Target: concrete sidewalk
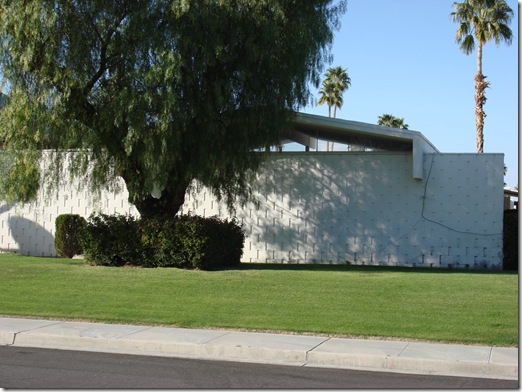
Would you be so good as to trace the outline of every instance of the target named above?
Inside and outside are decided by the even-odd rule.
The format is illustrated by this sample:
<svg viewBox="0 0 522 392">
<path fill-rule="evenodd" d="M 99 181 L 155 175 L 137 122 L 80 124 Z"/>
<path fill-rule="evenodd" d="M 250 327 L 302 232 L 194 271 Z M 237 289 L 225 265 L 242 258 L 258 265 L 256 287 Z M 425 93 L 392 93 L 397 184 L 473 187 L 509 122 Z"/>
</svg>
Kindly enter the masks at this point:
<svg viewBox="0 0 522 392">
<path fill-rule="evenodd" d="M 332 338 L 328 337 L 212 330 L 123 325 L 0 317 L 0 346 L 33 347 L 132 354 L 279 364 L 301 366 L 325 366 L 355 369 L 490 378 L 518 380 L 518 348 L 508 348 L 395 341 Z"/>
</svg>

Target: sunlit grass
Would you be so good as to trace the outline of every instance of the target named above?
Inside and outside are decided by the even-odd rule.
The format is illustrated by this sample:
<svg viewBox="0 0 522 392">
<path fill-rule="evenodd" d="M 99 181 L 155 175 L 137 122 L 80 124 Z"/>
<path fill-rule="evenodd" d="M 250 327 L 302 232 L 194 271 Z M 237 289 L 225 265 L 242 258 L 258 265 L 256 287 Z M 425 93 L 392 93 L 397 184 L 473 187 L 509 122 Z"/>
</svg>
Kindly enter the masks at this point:
<svg viewBox="0 0 522 392">
<path fill-rule="evenodd" d="M 89 266 L 78 260 L 0 255 L 0 314 L 5 315 L 75 319 L 122 323 L 280 331 L 364 337 L 383 337 L 504 346 L 518 346 L 518 275 L 514 273 L 344 266 L 294 265 L 242 265 L 239 269 L 211 272 L 170 269 L 114 268 Z"/>
</svg>

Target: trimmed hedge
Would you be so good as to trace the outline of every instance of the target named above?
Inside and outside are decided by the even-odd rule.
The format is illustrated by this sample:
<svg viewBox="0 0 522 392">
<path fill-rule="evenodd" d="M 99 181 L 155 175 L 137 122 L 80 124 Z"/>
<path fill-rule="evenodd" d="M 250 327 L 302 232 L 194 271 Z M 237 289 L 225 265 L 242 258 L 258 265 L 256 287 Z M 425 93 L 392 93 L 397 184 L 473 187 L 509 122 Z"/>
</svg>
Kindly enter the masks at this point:
<svg viewBox="0 0 522 392">
<path fill-rule="evenodd" d="M 171 267 L 208 270 L 239 265 L 243 250 L 243 245 L 245 237 L 242 229 L 235 220 L 221 220 L 216 217 L 208 218 L 186 215 L 164 220 L 137 220 L 130 216 L 109 216 L 103 214 L 89 218 L 83 238 L 83 244 L 87 261 L 94 265 L 117 266 L 128 264 L 145 267 Z"/>
<path fill-rule="evenodd" d="M 503 235 L 503 270 L 518 270 L 519 249 L 518 242 L 518 210 L 504 210 Z"/>
<path fill-rule="evenodd" d="M 87 221 L 79 215 L 75 214 L 61 214 L 55 220 L 55 237 L 54 242 L 56 251 L 59 257 L 73 258 L 73 256 L 82 254 L 83 252 L 81 244 L 81 237 Z"/>
</svg>

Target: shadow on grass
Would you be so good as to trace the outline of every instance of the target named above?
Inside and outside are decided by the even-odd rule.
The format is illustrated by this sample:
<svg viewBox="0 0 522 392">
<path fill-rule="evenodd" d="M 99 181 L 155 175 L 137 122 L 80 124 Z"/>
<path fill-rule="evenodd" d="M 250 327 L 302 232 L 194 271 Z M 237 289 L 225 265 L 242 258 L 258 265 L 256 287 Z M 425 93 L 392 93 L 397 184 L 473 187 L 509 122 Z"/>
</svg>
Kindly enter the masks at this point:
<svg viewBox="0 0 522 392">
<path fill-rule="evenodd" d="M 242 263 L 236 268 L 226 268 L 229 270 L 246 270 L 301 271 L 324 271 L 339 272 L 343 271 L 352 272 L 365 272 L 378 274 L 383 273 L 395 272 L 416 273 L 439 274 L 479 274 L 502 275 L 517 275 L 519 271 L 485 270 L 457 269 L 428 268 L 412 267 L 396 267 L 374 266 L 354 265 L 332 264 L 294 264 L 272 263 Z"/>
</svg>

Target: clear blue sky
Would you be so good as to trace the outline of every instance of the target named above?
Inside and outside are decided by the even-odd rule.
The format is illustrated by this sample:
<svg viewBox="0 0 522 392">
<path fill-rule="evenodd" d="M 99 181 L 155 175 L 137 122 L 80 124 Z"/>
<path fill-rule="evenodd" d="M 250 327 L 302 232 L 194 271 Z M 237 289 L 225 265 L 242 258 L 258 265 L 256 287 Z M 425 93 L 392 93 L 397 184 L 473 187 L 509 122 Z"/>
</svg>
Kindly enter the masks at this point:
<svg viewBox="0 0 522 392">
<path fill-rule="evenodd" d="M 344 106 L 336 112 L 338 118 L 377 124 L 378 116 L 385 113 L 404 118 L 410 129 L 421 132 L 442 152 L 472 152 L 476 152 L 474 101 L 474 78 L 477 68 L 477 58 L 476 51 L 469 56 L 460 51 L 455 42 L 456 23 L 450 20 L 449 15 L 452 11 L 453 0 L 348 0 L 347 10 L 342 19 L 341 29 L 335 33 L 332 55 L 334 59 L 330 66 L 341 66 L 347 68 L 352 84 L 344 96 Z M 514 34 L 512 45 L 489 43 L 483 49 L 483 72 L 492 85 L 486 91 L 487 102 L 485 106 L 484 153 L 504 153 L 508 170 L 505 180 L 507 186 L 512 187 L 518 184 L 518 6 L 516 0 L 506 0 L 514 12 L 511 28 Z M 302 112 L 328 116 L 327 106 L 308 105 Z M 317 90 L 313 89 L 314 98 L 318 99 Z"/>
</svg>

